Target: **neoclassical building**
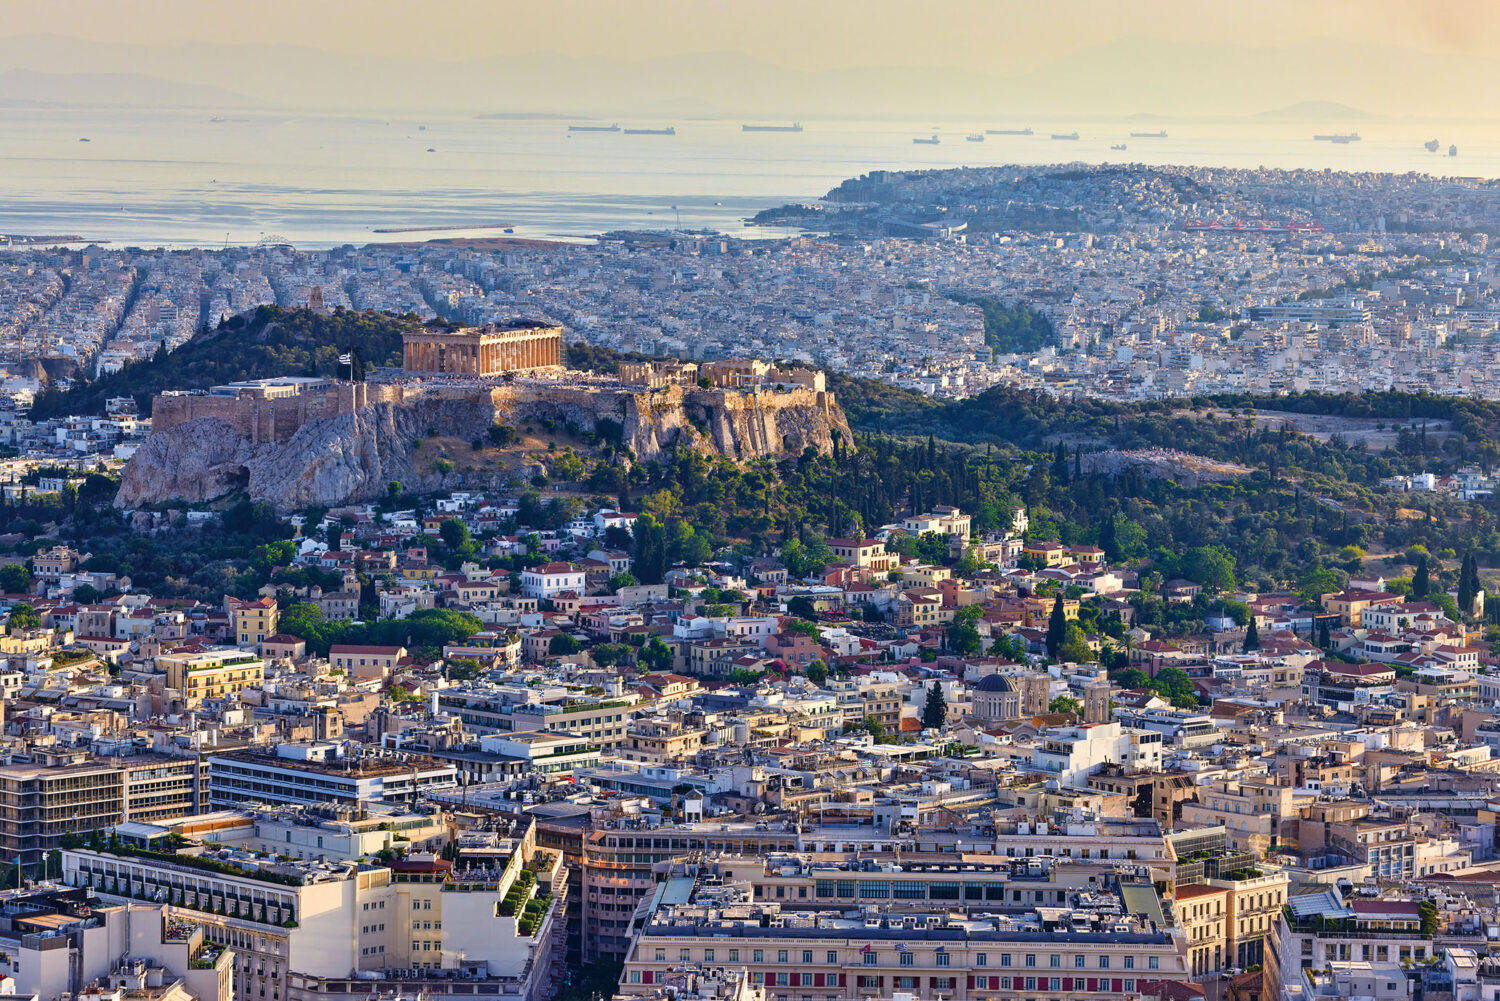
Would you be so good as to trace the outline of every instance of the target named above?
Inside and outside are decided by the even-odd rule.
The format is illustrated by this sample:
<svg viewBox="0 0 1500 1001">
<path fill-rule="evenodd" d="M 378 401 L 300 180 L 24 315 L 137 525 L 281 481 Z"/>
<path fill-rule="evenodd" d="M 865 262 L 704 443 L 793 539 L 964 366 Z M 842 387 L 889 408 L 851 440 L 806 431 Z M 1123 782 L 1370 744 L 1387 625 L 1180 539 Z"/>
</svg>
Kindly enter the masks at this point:
<svg viewBox="0 0 1500 1001">
<path fill-rule="evenodd" d="M 480 378 L 509 372 L 562 365 L 562 328 L 542 322 L 521 320 L 501 325 L 494 324 L 451 331 L 424 328 L 403 333 L 403 369 L 416 374 L 466 375 Z"/>
</svg>

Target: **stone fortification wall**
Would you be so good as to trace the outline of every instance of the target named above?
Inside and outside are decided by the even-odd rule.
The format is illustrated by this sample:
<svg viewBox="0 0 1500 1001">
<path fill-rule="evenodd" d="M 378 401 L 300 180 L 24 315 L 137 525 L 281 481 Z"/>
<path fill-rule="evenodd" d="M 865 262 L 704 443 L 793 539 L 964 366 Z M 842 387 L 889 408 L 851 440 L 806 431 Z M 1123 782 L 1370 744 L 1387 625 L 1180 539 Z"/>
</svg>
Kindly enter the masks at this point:
<svg viewBox="0 0 1500 1001">
<path fill-rule="evenodd" d="M 293 396 L 265 399 L 246 394 L 229 396 L 193 393 L 163 394 L 154 398 L 152 408 L 153 433 L 165 433 L 192 420 L 213 419 L 221 421 L 253 444 L 287 442 L 305 424 L 346 414 L 378 402 L 402 403 L 403 387 L 399 384 L 339 383 L 309 388 Z"/>
</svg>

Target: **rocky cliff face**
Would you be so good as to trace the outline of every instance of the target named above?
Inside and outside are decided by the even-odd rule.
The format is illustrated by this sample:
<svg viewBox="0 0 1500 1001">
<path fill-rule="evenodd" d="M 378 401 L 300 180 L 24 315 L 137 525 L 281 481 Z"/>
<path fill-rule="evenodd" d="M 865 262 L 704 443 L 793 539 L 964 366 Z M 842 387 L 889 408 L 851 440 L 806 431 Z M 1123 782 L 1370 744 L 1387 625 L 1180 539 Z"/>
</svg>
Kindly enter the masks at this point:
<svg viewBox="0 0 1500 1001">
<path fill-rule="evenodd" d="M 384 494 L 390 481 L 400 481 L 409 492 L 499 485 L 506 476 L 491 472 L 486 483 L 471 473 L 423 468 L 413 461 L 414 444 L 425 435 L 451 436 L 467 441 L 483 437 L 491 424 L 529 425 L 547 418 L 618 439 L 640 459 L 656 458 L 671 447 L 687 447 L 742 459 L 801 452 L 806 446 L 829 452 L 836 437 L 848 445 L 854 440 L 846 419 L 830 395 L 801 390 L 755 394 L 674 387 L 652 392 L 561 386 L 438 391 L 401 403 L 375 403 L 335 417 L 308 421 L 285 442 L 253 444 L 224 419 L 197 418 L 150 437 L 127 464 L 115 505 L 125 509 L 174 502 L 202 503 L 240 490 L 283 511 L 371 500 Z"/>
</svg>

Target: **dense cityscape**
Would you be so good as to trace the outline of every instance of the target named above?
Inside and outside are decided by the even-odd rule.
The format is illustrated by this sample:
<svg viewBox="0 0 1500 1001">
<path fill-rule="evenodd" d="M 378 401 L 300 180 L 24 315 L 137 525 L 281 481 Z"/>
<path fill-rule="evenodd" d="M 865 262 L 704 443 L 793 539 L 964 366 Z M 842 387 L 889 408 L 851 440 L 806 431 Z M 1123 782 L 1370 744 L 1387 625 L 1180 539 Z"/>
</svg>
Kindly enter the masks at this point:
<svg viewBox="0 0 1500 1001">
<path fill-rule="evenodd" d="M 1500 190 L 1489 182 L 1438 177 L 1115 167 L 1052 167 L 897 173 L 878 172 L 847 182 L 816 203 L 763 214 L 765 224 L 789 222 L 836 235 L 750 241 L 681 232 L 614 234 L 591 245 L 456 241 L 301 252 L 283 244 L 215 251 L 167 252 L 93 246 L 78 250 L 23 249 L 8 255 L 0 289 L 0 352 L 24 389 L 36 359 L 55 359 L 56 374 L 94 376 L 183 343 L 199 328 L 265 303 L 437 315 L 474 324 L 537 313 L 564 322 L 576 337 L 620 350 L 708 358 L 790 358 L 882 379 L 937 396 L 967 396 L 999 384 L 1126 400 L 1192 395 L 1395 389 L 1493 397 L 1500 395 L 1495 344 L 1497 264 L 1487 244 L 1500 223 Z"/>
<path fill-rule="evenodd" d="M 1256 41 L 1236 5 L 1178 11 L 1190 55 L 1148 35 L 1177 0 L 1069 11 L 921 11 L 922 31 L 876 43 L 915 12 L 765 0 L 750 23 L 723 4 L 666 17 L 655 5 L 428 4 L 294 5 L 104 5 L 85 2 L 88 44 L 54 13 L 18 10 L 0 45 L 0 128 L 18 172 L 0 254 L 0 1001 L 1496 1001 L 1500 996 L 1500 255 L 1500 188 L 1468 95 L 1492 93 L 1468 48 L 1488 37 L 1479 11 L 1437 42 L 1401 6 L 1347 16 L 1304 69 L 1330 89 L 1355 34 L 1418 84 L 1394 43 L 1407 31 L 1451 60 L 1453 103 L 1430 142 L 1398 100 L 1377 113 L 1322 98 L 1243 118 L 1231 88 L 1279 88 L 1281 48 L 1232 49 Z M 925 74 L 936 97 L 1034 92 L 1051 120 L 1139 99 L 1140 113 L 1073 132 L 939 127 L 894 137 L 894 114 L 860 126 L 734 111 L 804 80 L 808 105 L 919 100 Z M 556 119 L 548 90 L 583 94 L 608 62 L 590 44 L 646 59 L 606 79 L 635 110 Z M 1056 44 L 1077 73 L 955 74 L 976 40 L 1022 65 Z M 169 231 L 179 211 L 203 229 L 264 227 L 257 242 L 132 246 L 111 236 Z M 960 168 L 931 148 L 1026 149 L 1027 137 L 1071 162 Z M 572 197 L 619 226 L 583 239 L 535 223 Z M 391 82 L 451 90 L 447 118 L 385 103 Z M 738 233 L 681 224 L 676 189 L 690 213 L 753 206 Z M 60 40 L 76 45 L 89 77 L 23 69 Z M 1270 4 L 1245 20 L 1290 35 L 1331 22 Z M 752 48 L 789 59 L 814 37 L 820 74 L 777 76 Z M 1201 116 L 1192 155 L 1170 160 L 1181 122 L 1156 84 Z M 336 236 L 298 244 L 270 233 L 280 212 L 307 228 Z M 1296 169 L 1349 151 L 1362 144 L 1371 170 Z M 377 205 L 380 242 L 335 245 Z M 789 177 L 845 178 L 782 205 Z M 1235 124 L 1274 137 L 1287 146 L 1239 152 Z M 1114 45 L 1151 71 L 1150 88 L 1111 60 Z M 920 158 L 850 159 L 910 141 Z M 159 147 L 144 122 L 188 123 Z"/>
</svg>

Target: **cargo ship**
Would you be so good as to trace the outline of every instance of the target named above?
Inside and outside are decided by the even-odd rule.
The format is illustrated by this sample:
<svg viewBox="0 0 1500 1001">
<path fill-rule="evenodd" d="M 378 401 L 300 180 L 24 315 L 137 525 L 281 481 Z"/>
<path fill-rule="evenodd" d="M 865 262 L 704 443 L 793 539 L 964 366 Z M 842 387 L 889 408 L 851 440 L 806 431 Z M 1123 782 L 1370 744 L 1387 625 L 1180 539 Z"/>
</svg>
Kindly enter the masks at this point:
<svg viewBox="0 0 1500 1001">
<path fill-rule="evenodd" d="M 1075 131 L 1067 134 L 1052 133 L 1050 137 L 1053 140 L 1060 140 L 1075 141 L 1079 139 L 1079 134 Z"/>
<path fill-rule="evenodd" d="M 661 135 L 672 136 L 676 134 L 673 125 L 668 127 L 659 129 L 629 128 L 623 130 L 623 134 L 630 135 Z"/>
<path fill-rule="evenodd" d="M 1117 144 L 1112 144 L 1110 148 L 1115 151 L 1123 151 L 1127 149 L 1126 144 L 1122 143 Z"/>
<path fill-rule="evenodd" d="M 934 134 L 929 138 L 913 138 L 913 144 L 936 145 L 940 143 L 938 135 Z"/>
<path fill-rule="evenodd" d="M 1024 129 L 985 129 L 986 135 L 1006 135 L 1029 136 L 1034 134 L 1032 129 L 1028 127 Z"/>
<path fill-rule="evenodd" d="M 971 134 L 965 137 L 967 142 L 985 142 L 985 135 L 981 134 Z"/>
<path fill-rule="evenodd" d="M 1131 138 L 1159 138 L 1164 139 L 1169 136 L 1165 130 L 1160 130 L 1156 132 L 1132 132 L 1129 134 Z"/>
<path fill-rule="evenodd" d="M 1360 141 L 1362 137 L 1357 133 L 1339 133 L 1337 134 L 1317 134 L 1313 136 L 1314 141 L 1323 141 L 1341 144 L 1346 144 L 1351 142 Z"/>
<path fill-rule="evenodd" d="M 621 132 L 620 124 L 616 123 L 607 126 L 599 125 L 572 125 L 568 126 L 568 132 Z"/>
<path fill-rule="evenodd" d="M 790 125 L 759 125 L 741 124 L 742 132 L 772 132 L 801 133 L 803 129 L 800 123 L 795 122 Z"/>
</svg>

